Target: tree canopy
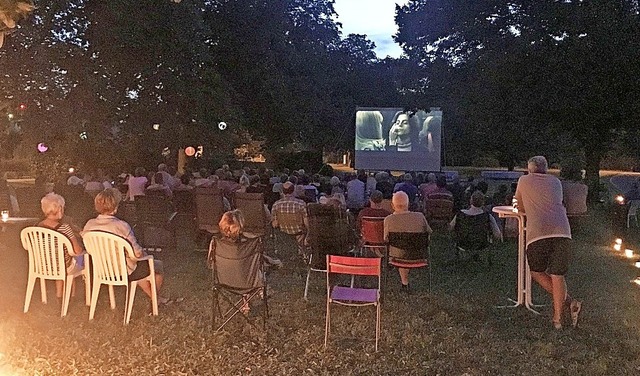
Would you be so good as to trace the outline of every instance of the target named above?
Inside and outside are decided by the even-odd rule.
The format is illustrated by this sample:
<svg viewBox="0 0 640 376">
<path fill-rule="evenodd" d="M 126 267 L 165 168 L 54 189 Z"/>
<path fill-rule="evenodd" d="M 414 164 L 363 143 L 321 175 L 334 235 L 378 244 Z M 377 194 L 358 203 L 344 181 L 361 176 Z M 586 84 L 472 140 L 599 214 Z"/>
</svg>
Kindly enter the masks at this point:
<svg viewBox="0 0 640 376">
<path fill-rule="evenodd" d="M 154 163 L 164 158 L 159 151 L 202 145 L 206 159 L 223 160 L 233 155 L 233 148 L 244 144 L 263 145 L 267 153 L 353 147 L 353 112 L 358 105 L 417 108 L 442 107 L 445 115 L 445 164 L 470 164 L 476 157 L 492 156 L 505 166 L 512 167 L 533 154 L 545 154 L 557 162 L 583 156 L 592 177 L 612 144 L 631 145 L 638 137 L 637 120 L 639 24 L 637 1 L 486 0 L 467 2 L 452 0 L 413 0 L 395 9 L 399 32 L 394 36 L 406 54 L 400 58 L 377 59 L 374 44 L 366 35 L 342 35 L 331 0 L 155 0 L 94 2 L 83 0 L 56 0 L 37 3 L 38 8 L 23 22 L 14 24 L 34 8 L 29 1 L 0 0 L 0 34 L 9 29 L 16 31 L 0 51 L 0 121 L 6 130 L 0 138 L 5 158 L 14 154 L 29 155 L 39 161 L 55 159 L 101 167 Z M 50 146 L 47 157 L 35 153 L 35 144 L 43 142 Z M 216 126 L 221 120 L 230 126 L 223 131 Z M 19 104 L 26 104 L 27 111 L 17 111 Z"/>
</svg>

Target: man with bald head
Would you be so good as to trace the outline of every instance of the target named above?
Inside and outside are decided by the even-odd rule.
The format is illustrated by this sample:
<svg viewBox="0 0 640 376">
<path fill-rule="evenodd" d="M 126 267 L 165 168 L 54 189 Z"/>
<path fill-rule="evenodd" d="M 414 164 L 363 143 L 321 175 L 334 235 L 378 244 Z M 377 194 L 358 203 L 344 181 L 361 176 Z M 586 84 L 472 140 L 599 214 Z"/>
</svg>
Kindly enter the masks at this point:
<svg viewBox="0 0 640 376">
<path fill-rule="evenodd" d="M 384 238 L 388 241 L 389 237 L 389 233 L 421 233 L 425 232 L 431 235 L 432 231 L 423 213 L 419 212 L 413 212 L 409 211 L 409 197 L 404 191 L 397 191 L 392 198 L 392 203 L 394 211 L 391 215 L 387 216 L 384 221 Z M 398 268 L 403 290 L 408 293 L 410 292 L 409 287 L 409 269 L 405 268 Z M 394 251 L 392 246 L 390 246 L 390 254 Z"/>
</svg>

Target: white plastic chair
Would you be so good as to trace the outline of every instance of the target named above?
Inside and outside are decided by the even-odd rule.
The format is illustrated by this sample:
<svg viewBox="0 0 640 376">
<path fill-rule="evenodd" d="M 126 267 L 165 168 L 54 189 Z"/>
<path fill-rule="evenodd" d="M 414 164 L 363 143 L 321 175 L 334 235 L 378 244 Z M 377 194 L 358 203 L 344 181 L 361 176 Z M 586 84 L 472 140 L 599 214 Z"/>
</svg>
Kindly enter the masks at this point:
<svg viewBox="0 0 640 376">
<path fill-rule="evenodd" d="M 640 205 L 640 200 L 630 200 L 629 203 L 629 209 L 627 215 L 627 228 L 630 228 L 631 220 L 631 219 L 635 220 L 637 226 L 638 224 L 637 212 Z"/>
<path fill-rule="evenodd" d="M 109 292 L 111 309 L 115 309 L 115 300 L 113 286 L 127 286 L 124 321 L 125 325 L 129 323 L 138 281 L 129 282 L 126 260 L 126 253 L 133 254 L 132 246 L 126 239 L 110 233 L 98 231 L 88 231 L 83 236 L 84 244 L 93 261 L 93 274 L 94 278 L 89 320 L 93 319 L 101 284 L 109 285 Z M 151 283 L 152 299 L 152 312 L 154 316 L 158 316 L 158 304 L 155 279 L 155 272 L 153 256 L 146 256 L 137 260 L 148 260 L 150 272 L 149 276 L 141 281 L 147 280 Z"/>
<path fill-rule="evenodd" d="M 72 254 L 73 250 L 71 241 L 60 232 L 42 227 L 25 227 L 21 232 L 21 239 L 22 245 L 29 255 L 29 270 L 27 288 L 24 307 L 24 313 L 28 312 L 35 285 L 36 279 L 40 277 L 41 297 L 43 303 L 47 304 L 46 280 L 60 280 L 64 282 L 62 307 L 61 308 L 61 317 L 66 316 L 69 304 L 73 279 L 80 276 L 84 277 L 85 289 L 85 304 L 90 306 L 90 276 L 88 268 L 88 254 L 84 255 L 84 268 L 72 274 L 67 274 L 64 258 L 64 251 Z"/>
</svg>

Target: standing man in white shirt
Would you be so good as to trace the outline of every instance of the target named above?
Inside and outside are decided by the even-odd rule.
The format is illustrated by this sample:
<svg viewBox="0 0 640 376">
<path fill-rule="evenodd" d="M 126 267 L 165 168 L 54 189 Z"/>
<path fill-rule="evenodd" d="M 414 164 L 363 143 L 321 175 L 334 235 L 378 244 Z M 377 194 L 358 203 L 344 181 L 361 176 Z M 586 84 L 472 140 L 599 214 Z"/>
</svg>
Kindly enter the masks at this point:
<svg viewBox="0 0 640 376">
<path fill-rule="evenodd" d="M 553 297 L 553 303 L 554 309 L 552 321 L 555 329 L 562 329 L 562 315 L 565 310 L 569 310 L 573 328 L 577 325 L 579 315 L 581 308 L 581 302 L 571 298 L 568 292 L 565 278 L 571 256 L 571 231 L 566 211 L 562 203 L 562 185 L 557 177 L 547 174 L 548 166 L 546 158 L 542 156 L 534 156 L 528 162 L 529 175 L 520 176 L 515 194 L 518 204 L 518 209 L 525 212 L 527 222 L 526 253 L 531 272 L 532 278 Z"/>
</svg>

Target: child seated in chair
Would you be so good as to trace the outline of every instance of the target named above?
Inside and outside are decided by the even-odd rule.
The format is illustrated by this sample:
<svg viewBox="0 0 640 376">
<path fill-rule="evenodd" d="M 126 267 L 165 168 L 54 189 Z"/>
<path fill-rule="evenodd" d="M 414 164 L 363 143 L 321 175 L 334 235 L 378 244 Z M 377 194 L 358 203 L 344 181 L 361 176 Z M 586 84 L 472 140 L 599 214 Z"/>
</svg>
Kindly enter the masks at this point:
<svg viewBox="0 0 640 376">
<path fill-rule="evenodd" d="M 237 210 L 228 211 L 224 213 L 219 223 L 220 232 L 223 238 L 221 239 L 235 243 L 240 243 L 246 240 L 248 237 L 244 235 L 244 226 L 245 222 L 244 217 L 241 211 L 236 209 Z M 263 258 L 266 265 L 278 267 L 282 267 L 282 261 L 276 258 L 271 257 L 263 253 Z M 210 244 L 208 258 L 209 262 L 211 262 L 216 245 L 216 238 L 213 238 Z M 249 306 L 248 301 L 245 301 L 241 310 L 246 314 L 249 312 Z"/>
</svg>

